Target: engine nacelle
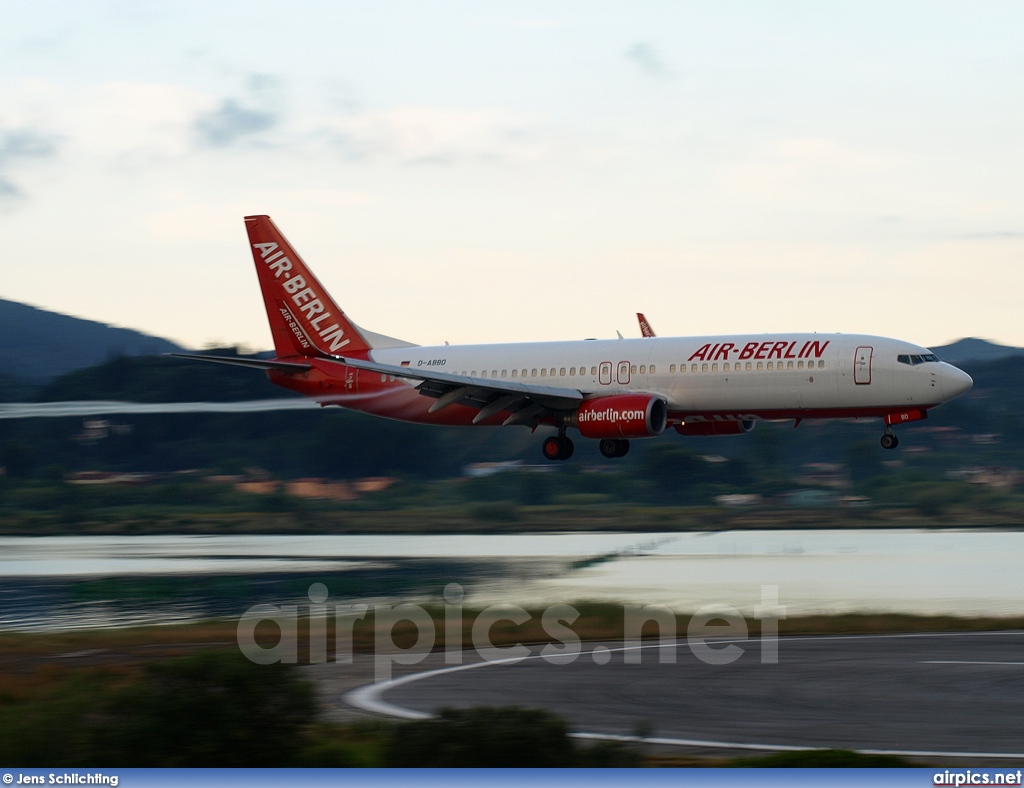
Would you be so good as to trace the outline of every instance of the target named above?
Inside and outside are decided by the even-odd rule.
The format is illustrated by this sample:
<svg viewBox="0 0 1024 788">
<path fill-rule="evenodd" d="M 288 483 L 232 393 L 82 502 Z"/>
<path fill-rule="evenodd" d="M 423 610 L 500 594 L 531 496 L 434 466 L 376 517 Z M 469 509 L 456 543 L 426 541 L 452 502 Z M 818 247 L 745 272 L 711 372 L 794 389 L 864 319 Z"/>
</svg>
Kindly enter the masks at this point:
<svg viewBox="0 0 1024 788">
<path fill-rule="evenodd" d="M 623 394 L 583 401 L 572 420 L 583 437 L 597 439 L 628 439 L 652 437 L 662 434 L 666 426 L 667 408 L 665 401 L 655 396 L 636 394 Z"/>
<path fill-rule="evenodd" d="M 749 420 L 742 421 L 725 421 L 691 422 L 675 425 L 674 428 L 679 434 L 687 436 L 727 436 L 744 434 L 752 431 L 755 425 L 755 421 Z"/>
</svg>

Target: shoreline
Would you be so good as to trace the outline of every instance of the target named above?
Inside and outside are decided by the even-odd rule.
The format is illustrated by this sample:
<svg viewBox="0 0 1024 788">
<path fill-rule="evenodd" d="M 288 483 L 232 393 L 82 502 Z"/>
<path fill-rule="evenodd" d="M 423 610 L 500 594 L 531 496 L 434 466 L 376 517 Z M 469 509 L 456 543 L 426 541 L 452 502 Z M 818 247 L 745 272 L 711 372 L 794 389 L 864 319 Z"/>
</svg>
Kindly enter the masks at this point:
<svg viewBox="0 0 1024 788">
<path fill-rule="evenodd" d="M 428 508 L 281 512 L 193 512 L 133 513 L 107 512 L 105 517 L 70 522 L 56 514 L 24 511 L 0 524 L 0 537 L 59 536 L 204 535 L 270 536 L 317 535 L 424 535 L 592 533 L 675 533 L 744 531 L 817 530 L 1024 530 L 1024 519 L 1015 512 L 987 512 L 957 506 L 939 515 L 925 515 L 912 507 L 876 509 L 779 509 L 731 510 L 709 507 L 551 506 L 510 506 L 482 512 L 470 508 L 432 509 Z"/>
</svg>

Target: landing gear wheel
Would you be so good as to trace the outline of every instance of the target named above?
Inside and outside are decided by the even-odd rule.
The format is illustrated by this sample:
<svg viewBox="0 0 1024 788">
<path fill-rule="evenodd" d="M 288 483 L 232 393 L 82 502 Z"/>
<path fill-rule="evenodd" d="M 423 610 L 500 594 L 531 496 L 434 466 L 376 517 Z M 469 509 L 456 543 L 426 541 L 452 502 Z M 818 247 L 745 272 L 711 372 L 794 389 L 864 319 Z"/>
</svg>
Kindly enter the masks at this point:
<svg viewBox="0 0 1024 788">
<path fill-rule="evenodd" d="M 628 440 L 602 439 L 599 444 L 599 450 L 603 456 L 610 459 L 623 457 L 628 453 L 630 445 Z"/>
<path fill-rule="evenodd" d="M 574 452 L 574 445 L 572 441 L 563 435 L 546 438 L 542 445 L 542 452 L 545 458 L 550 461 L 567 460 L 571 458 Z"/>
<path fill-rule="evenodd" d="M 899 441 L 896 435 L 889 433 L 883 435 L 880 442 L 882 447 L 887 450 L 895 449 L 898 445 Z"/>
</svg>

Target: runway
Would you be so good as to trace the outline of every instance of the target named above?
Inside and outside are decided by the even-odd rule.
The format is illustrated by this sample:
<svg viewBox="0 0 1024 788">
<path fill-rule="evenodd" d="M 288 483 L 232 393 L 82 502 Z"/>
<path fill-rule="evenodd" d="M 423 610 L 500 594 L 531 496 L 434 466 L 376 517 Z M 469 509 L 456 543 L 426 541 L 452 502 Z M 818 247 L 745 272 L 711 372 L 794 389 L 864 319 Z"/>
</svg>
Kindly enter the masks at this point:
<svg viewBox="0 0 1024 788">
<path fill-rule="evenodd" d="M 584 644 L 582 653 L 569 664 L 554 664 L 535 652 L 525 659 L 489 662 L 465 660 L 467 664 L 406 674 L 389 682 L 367 686 L 347 693 L 346 702 L 361 709 L 407 718 L 423 718 L 443 707 L 514 705 L 545 708 L 560 714 L 582 738 L 642 737 L 649 742 L 704 748 L 771 750 L 837 748 L 916 755 L 1024 759 L 1024 632 L 786 637 L 778 640 L 778 664 L 763 664 L 759 640 L 709 642 L 716 650 L 733 645 L 744 650 L 731 664 L 709 664 L 697 658 L 685 641 L 665 647 L 653 641 L 629 648 L 619 644 Z"/>
</svg>

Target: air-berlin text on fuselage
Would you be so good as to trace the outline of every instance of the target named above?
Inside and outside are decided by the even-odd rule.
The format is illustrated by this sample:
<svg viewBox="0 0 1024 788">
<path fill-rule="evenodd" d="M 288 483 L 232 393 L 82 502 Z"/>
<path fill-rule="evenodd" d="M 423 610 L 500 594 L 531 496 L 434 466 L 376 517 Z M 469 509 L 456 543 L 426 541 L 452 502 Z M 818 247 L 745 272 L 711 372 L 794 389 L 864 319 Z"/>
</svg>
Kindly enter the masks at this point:
<svg viewBox="0 0 1024 788">
<path fill-rule="evenodd" d="M 645 410 L 621 410 L 611 406 L 601 411 L 593 410 L 581 410 L 578 414 L 578 422 L 602 422 L 606 421 L 614 423 L 620 420 L 632 421 L 637 420 L 645 420 L 647 415 Z"/>
<path fill-rule="evenodd" d="M 302 275 L 289 273 L 293 267 L 293 263 L 278 247 L 276 242 L 253 244 L 254 248 L 259 249 L 263 260 L 274 273 L 277 279 L 283 278 L 282 286 L 293 302 L 305 316 L 312 329 L 324 342 L 329 343 L 329 351 L 334 352 L 348 344 L 350 340 L 344 338 L 344 329 L 338 322 L 321 329 L 321 323 L 330 322 L 331 315 L 317 294 L 308 284 Z"/>
<path fill-rule="evenodd" d="M 748 342 L 741 348 L 730 342 L 713 344 L 707 343 L 697 350 L 688 360 L 714 361 L 727 360 L 733 357 L 743 360 L 820 358 L 831 341 L 808 340 L 801 343 L 797 341 L 777 341 L 769 340 L 761 342 Z"/>
</svg>

